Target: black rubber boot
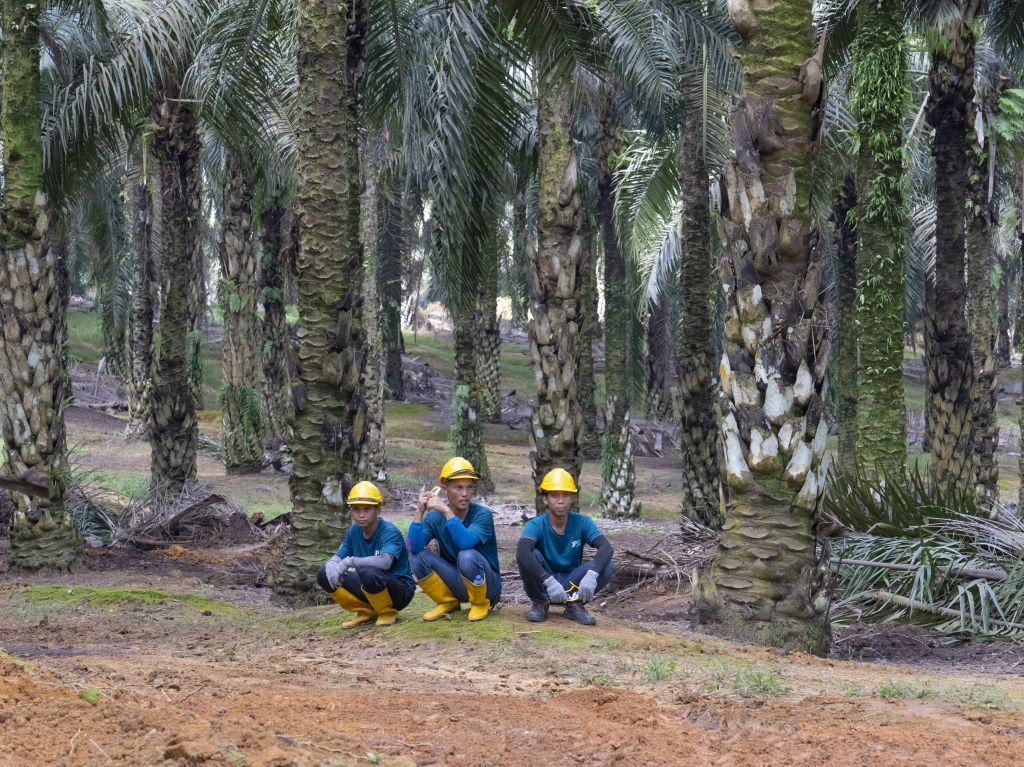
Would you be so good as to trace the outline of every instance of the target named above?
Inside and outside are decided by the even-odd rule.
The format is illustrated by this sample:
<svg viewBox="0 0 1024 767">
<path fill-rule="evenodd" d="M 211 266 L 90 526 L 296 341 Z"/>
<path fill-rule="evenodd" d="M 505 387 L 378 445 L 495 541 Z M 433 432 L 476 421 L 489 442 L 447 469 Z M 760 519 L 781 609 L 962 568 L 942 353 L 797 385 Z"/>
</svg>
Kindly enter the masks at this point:
<svg viewBox="0 0 1024 767">
<path fill-rule="evenodd" d="M 548 616 L 549 604 L 545 601 L 533 601 L 531 607 L 526 616 L 528 621 L 535 622 L 542 622 L 546 620 Z"/>
<path fill-rule="evenodd" d="M 585 608 L 582 603 L 576 602 L 566 604 L 564 613 L 565 617 L 587 626 L 596 624 L 596 618 L 589 613 Z"/>
</svg>

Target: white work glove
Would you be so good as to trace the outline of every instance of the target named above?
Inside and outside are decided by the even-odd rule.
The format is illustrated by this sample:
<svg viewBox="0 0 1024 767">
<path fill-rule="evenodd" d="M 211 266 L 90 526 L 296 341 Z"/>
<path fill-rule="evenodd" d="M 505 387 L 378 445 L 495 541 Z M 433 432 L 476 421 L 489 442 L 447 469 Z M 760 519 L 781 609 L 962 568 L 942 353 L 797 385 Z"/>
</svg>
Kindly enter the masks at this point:
<svg viewBox="0 0 1024 767">
<path fill-rule="evenodd" d="M 326 562 L 325 567 L 326 577 L 333 591 L 338 588 L 339 583 L 346 568 L 343 565 L 344 560 L 336 555 L 334 555 Z"/>
<path fill-rule="evenodd" d="M 548 602 L 554 604 L 564 604 L 566 601 L 566 593 L 559 581 L 552 576 L 548 576 L 544 582 L 545 590 L 546 588 Z"/>
<path fill-rule="evenodd" d="M 578 588 L 579 602 L 586 603 L 590 602 L 593 598 L 597 589 L 598 573 L 593 570 L 588 570 L 585 575 L 581 580 Z"/>
</svg>

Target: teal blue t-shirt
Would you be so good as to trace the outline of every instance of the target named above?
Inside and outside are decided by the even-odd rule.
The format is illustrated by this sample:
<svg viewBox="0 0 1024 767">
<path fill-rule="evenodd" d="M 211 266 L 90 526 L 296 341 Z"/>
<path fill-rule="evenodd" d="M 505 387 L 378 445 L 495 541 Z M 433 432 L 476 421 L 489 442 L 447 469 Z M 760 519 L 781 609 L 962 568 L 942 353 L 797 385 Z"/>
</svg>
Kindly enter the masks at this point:
<svg viewBox="0 0 1024 767">
<path fill-rule="evenodd" d="M 492 513 L 488 507 L 474 503 L 470 503 L 466 516 L 461 522 L 455 517 L 447 521 L 443 513 L 435 509 L 425 514 L 422 521 L 423 545 L 434 539 L 438 540 L 439 551 L 442 557 L 452 564 L 457 564 L 459 552 L 466 549 L 474 549 L 480 552 L 496 572 L 500 573 L 496 536 L 494 529 Z"/>
<path fill-rule="evenodd" d="M 338 557 L 343 558 L 348 556 L 359 557 L 370 557 L 385 553 L 393 556 L 393 562 L 388 572 L 395 577 L 413 583 L 408 553 L 403 535 L 395 525 L 383 519 L 379 519 L 377 528 L 371 539 L 366 539 L 361 528 L 354 524 L 349 529 L 344 540 L 336 553 Z"/>
<path fill-rule="evenodd" d="M 553 529 L 547 512 L 526 522 L 521 536 L 536 540 L 537 547 L 553 571 L 560 573 L 567 573 L 582 565 L 583 545 L 592 545 L 602 534 L 592 519 L 585 515 L 575 512 L 569 512 L 564 534 L 560 535 Z"/>
</svg>

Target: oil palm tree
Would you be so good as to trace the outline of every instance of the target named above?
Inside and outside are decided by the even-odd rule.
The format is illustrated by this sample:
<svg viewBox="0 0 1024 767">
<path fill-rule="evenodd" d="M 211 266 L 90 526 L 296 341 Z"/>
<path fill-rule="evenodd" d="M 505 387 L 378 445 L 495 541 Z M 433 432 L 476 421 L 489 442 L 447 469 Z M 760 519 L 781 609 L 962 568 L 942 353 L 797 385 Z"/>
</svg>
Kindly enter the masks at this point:
<svg viewBox="0 0 1024 767">
<path fill-rule="evenodd" d="M 52 240 L 51 215 L 44 179 L 42 80 L 40 69 L 41 6 L 5 0 L 0 6 L 3 24 L 0 126 L 3 134 L 3 195 L 0 205 L 0 258 L 3 274 L 0 304 L 7 318 L 0 342 L 0 394 L 2 398 L 4 459 L 8 471 L 19 475 L 31 470 L 44 474 L 50 497 L 34 497 L 16 493 L 11 532 L 11 566 L 16 570 L 66 570 L 76 565 L 82 556 L 82 541 L 64 506 L 67 472 L 64 408 L 69 392 L 63 357 L 67 279 Z"/>
</svg>

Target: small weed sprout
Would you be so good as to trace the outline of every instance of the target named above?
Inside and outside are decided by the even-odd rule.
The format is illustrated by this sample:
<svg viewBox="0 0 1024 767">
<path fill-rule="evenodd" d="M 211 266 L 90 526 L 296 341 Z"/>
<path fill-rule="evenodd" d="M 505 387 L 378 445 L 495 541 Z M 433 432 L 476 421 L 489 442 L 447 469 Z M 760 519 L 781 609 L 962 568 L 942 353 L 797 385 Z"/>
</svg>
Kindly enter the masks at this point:
<svg viewBox="0 0 1024 767">
<path fill-rule="evenodd" d="M 891 679 L 878 685 L 876 690 L 877 694 L 886 699 L 919 699 L 927 697 L 930 693 L 928 689 L 919 687 L 913 683 Z"/>
<path fill-rule="evenodd" d="M 645 674 L 648 680 L 654 683 L 661 682 L 672 676 L 676 670 L 675 660 L 662 658 L 659 654 L 655 653 L 648 657 L 645 669 Z"/>
<path fill-rule="evenodd" d="M 742 669 L 736 672 L 735 679 L 735 688 L 743 696 L 766 695 L 778 695 L 783 693 L 785 689 L 780 676 L 777 672 L 756 666 L 754 668 Z"/>
</svg>

